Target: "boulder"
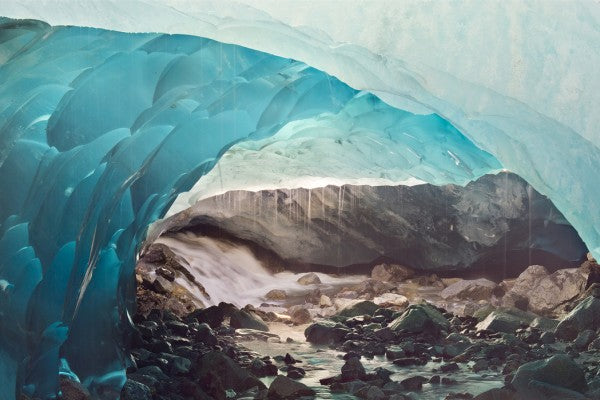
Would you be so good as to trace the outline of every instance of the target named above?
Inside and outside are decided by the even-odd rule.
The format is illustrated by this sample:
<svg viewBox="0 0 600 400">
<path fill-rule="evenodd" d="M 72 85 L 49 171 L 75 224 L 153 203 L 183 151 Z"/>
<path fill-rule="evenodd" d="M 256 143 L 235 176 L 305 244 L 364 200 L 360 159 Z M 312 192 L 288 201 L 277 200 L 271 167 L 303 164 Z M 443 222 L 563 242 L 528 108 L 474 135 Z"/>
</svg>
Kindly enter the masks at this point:
<svg viewBox="0 0 600 400">
<path fill-rule="evenodd" d="M 587 329 L 597 330 L 600 326 L 600 299 L 592 296 L 590 296 L 582 301 L 568 314 L 561 320 L 556 328 L 555 333 L 558 339 L 569 341 L 575 339 L 579 333 Z"/>
<path fill-rule="evenodd" d="M 269 331 L 268 325 L 257 315 L 253 313 L 243 310 L 236 310 L 230 314 L 230 326 L 235 329 L 251 329 L 263 331 Z"/>
<path fill-rule="evenodd" d="M 528 295 L 529 303 L 529 309 L 534 312 L 542 315 L 547 314 L 562 304 L 578 296 L 585 288 L 587 277 L 580 269 L 575 268 L 559 270 L 541 279 L 534 288 Z"/>
<path fill-rule="evenodd" d="M 386 293 L 378 296 L 373 299 L 373 303 L 374 303 L 381 307 L 385 307 L 404 308 L 408 306 L 409 302 L 408 298 L 402 295 L 393 293 Z"/>
<path fill-rule="evenodd" d="M 278 375 L 271 384 L 269 388 L 267 397 L 270 399 L 296 399 L 303 396 L 315 396 L 315 391 L 307 386 L 290 378 L 286 377 L 282 375 Z"/>
<path fill-rule="evenodd" d="M 446 318 L 435 308 L 427 303 L 412 305 L 400 316 L 390 323 L 389 327 L 393 330 L 396 331 L 402 330 L 413 333 L 418 333 L 435 330 L 439 331 L 449 329 L 450 324 Z"/>
<path fill-rule="evenodd" d="M 308 342 L 315 344 L 322 344 L 341 343 L 346 335 L 351 331 L 343 325 L 329 321 L 320 321 L 310 325 L 305 329 L 304 334 Z"/>
<path fill-rule="evenodd" d="M 400 265 L 396 264 L 392 264 L 382 263 L 384 264 L 379 264 L 373 267 L 371 274 L 371 278 L 375 280 L 387 282 L 401 282 L 407 279 L 412 278 L 415 274 L 414 270 L 410 268 Z"/>
<path fill-rule="evenodd" d="M 555 397 L 566 399 L 569 391 L 580 393 L 584 393 L 587 389 L 587 385 L 584 372 L 571 358 L 563 354 L 559 354 L 550 358 L 527 363 L 519 367 L 511 383 L 512 387 L 517 391 L 517 400 L 544 400 L 548 398 L 548 394 L 558 394 L 563 393 L 566 397 Z"/>
<path fill-rule="evenodd" d="M 383 400 L 387 398 L 384 392 L 376 386 L 370 385 L 369 386 L 365 386 L 357 390 L 354 394 L 355 396 L 365 400 Z"/>
<path fill-rule="evenodd" d="M 500 310 L 496 310 L 492 312 L 482 321 L 476 325 L 477 330 L 487 330 L 495 332 L 514 333 L 516 329 L 520 328 L 523 325 L 529 325 L 536 316 L 533 314 L 516 309 L 504 309 Z"/>
<path fill-rule="evenodd" d="M 542 317 L 537 317 L 531 322 L 530 326 L 533 328 L 536 328 L 542 331 L 554 331 L 556 328 L 559 322 L 559 320 Z"/>
<path fill-rule="evenodd" d="M 482 279 L 468 280 L 462 280 L 451 285 L 445 288 L 439 295 L 444 299 L 459 299 L 482 300 L 489 300 L 493 292 L 497 285 L 492 281 L 481 278 Z"/>
<path fill-rule="evenodd" d="M 61 400 L 90 400 L 92 399 L 91 395 L 87 389 L 80 383 L 63 376 L 61 376 L 60 379 Z M 151 399 L 151 397 L 129 397 L 130 400 L 142 400 Z M 146 387 L 148 389 L 148 393 L 151 391 Z M 146 385 L 138 384 L 144 386 Z"/>
<path fill-rule="evenodd" d="M 544 315 L 550 313 L 560 305 L 578 296 L 585 288 L 587 276 L 582 269 L 573 268 L 558 270 L 550 275 L 544 266 L 534 265 L 527 268 L 516 280 L 513 286 L 505 295 L 502 301 L 503 306 L 511 307 L 526 308 L 536 313 Z"/>
<path fill-rule="evenodd" d="M 596 333 L 595 331 L 588 329 L 579 333 L 573 343 L 574 348 L 581 351 L 587 349 L 588 345 L 595 339 Z"/>
<path fill-rule="evenodd" d="M 319 306 L 323 308 L 327 307 L 331 307 L 333 304 L 330 298 L 331 297 L 329 297 L 325 295 L 321 295 L 319 301 Z"/>
<path fill-rule="evenodd" d="M 142 383 L 138 382 L 134 380 L 128 379 L 122 389 L 120 399 L 123 400 L 152 400 L 152 393 L 150 388 Z M 69 399 L 71 398 L 66 397 L 65 400 Z"/>
<path fill-rule="evenodd" d="M 363 315 L 373 315 L 376 310 L 380 308 L 378 305 L 371 301 L 359 301 L 347 306 L 341 310 L 338 314 L 340 316 L 349 318 L 358 316 Z"/>
<path fill-rule="evenodd" d="M 516 394 L 512 390 L 505 388 L 493 388 L 482 393 L 474 397 L 473 400 L 514 400 Z"/>
<path fill-rule="evenodd" d="M 298 325 L 306 324 L 311 322 L 312 321 L 312 317 L 308 309 L 307 309 L 303 307 L 297 307 L 293 309 L 293 310 L 290 314 L 291 320 L 293 324 Z"/>
<path fill-rule="evenodd" d="M 284 300 L 288 297 L 287 296 L 286 292 L 284 290 L 274 289 L 270 291 L 265 295 L 265 299 L 272 300 L 276 300 L 276 301 L 280 300 Z"/>
<path fill-rule="evenodd" d="M 321 281 L 319 277 L 316 273 L 311 272 L 300 277 L 297 281 L 299 284 L 304 285 L 312 285 L 321 284 Z"/>
<path fill-rule="evenodd" d="M 358 357 L 350 357 L 341 368 L 341 375 L 342 381 L 347 382 L 358 380 L 364 380 L 366 373 L 365 369 L 360 361 Z"/>
<path fill-rule="evenodd" d="M 239 393 L 257 386 L 260 389 L 266 388 L 264 384 L 245 369 L 241 367 L 234 361 L 222 352 L 218 351 L 209 351 L 199 360 L 197 368 L 197 378 L 202 382 L 209 382 L 212 384 L 219 384 L 225 389 L 232 389 Z"/>
</svg>

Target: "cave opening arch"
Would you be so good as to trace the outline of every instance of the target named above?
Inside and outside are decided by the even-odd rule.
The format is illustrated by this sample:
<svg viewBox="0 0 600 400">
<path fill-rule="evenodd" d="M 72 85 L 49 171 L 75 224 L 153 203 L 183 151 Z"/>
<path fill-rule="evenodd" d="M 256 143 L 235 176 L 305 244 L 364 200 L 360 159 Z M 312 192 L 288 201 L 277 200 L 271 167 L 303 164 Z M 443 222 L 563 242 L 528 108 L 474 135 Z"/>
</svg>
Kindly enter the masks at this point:
<svg viewBox="0 0 600 400">
<path fill-rule="evenodd" d="M 371 94 L 357 91 L 324 73 L 299 62 L 201 38 L 181 35 L 129 34 L 74 27 L 51 27 L 41 22 L 2 20 L 3 45 L 9 55 L 0 72 L 3 124 L 1 130 L 0 183 L 14 191 L 0 197 L 2 276 L 3 295 L 2 360 L 7 398 L 20 391 L 47 399 L 55 395 L 58 374 L 74 374 L 99 395 L 122 386 L 127 353 L 123 351 L 134 287 L 133 273 L 134 257 L 150 223 L 161 217 L 179 192 L 187 190 L 212 167 L 227 148 L 241 140 L 258 140 L 291 128 L 290 137 L 301 131 L 326 132 L 335 144 L 341 123 L 351 121 L 349 127 L 357 138 L 363 134 L 390 140 L 400 147 L 413 149 L 413 159 L 406 157 L 398 167 L 425 181 L 463 183 L 502 166 L 492 155 L 481 150 L 444 119 L 436 115 L 414 115 L 389 106 Z M 411 144 L 417 134 L 424 137 Z"/>
</svg>

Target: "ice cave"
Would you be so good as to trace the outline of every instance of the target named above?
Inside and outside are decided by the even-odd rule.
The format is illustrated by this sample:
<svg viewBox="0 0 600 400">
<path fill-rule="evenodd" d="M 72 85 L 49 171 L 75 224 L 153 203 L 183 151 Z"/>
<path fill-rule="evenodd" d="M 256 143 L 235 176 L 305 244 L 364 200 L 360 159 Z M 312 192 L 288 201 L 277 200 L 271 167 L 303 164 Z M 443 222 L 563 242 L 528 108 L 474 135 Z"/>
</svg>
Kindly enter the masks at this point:
<svg viewBox="0 0 600 400">
<path fill-rule="evenodd" d="M 17 0 L 0 5 L 0 400 L 67 399 L 426 399 L 600 399 L 600 268 L 593 257 L 600 257 L 600 112 L 600 8 L 596 2 L 405 1 L 342 2 L 88 0 L 84 1 Z"/>
</svg>

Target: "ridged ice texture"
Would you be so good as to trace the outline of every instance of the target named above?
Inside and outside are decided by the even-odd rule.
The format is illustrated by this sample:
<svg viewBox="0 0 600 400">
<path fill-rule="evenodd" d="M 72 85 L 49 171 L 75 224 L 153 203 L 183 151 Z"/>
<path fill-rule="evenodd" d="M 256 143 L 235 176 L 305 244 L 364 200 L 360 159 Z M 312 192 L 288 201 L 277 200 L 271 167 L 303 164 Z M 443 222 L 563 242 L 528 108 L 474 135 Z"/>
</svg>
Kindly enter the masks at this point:
<svg viewBox="0 0 600 400">
<path fill-rule="evenodd" d="M 51 0 L 15 0 L 3 5 L 4 15 L 51 20 L 53 24 L 72 24 L 138 32 L 152 31 L 193 34 L 297 59 L 337 77 L 352 87 L 373 92 L 390 104 L 399 108 L 427 113 L 434 111 L 452 124 L 483 149 L 493 154 L 504 167 L 526 179 L 536 190 L 549 197 L 573 225 L 596 257 L 600 257 L 600 193 L 596 171 L 600 170 L 600 80 L 597 75 L 600 59 L 600 7 L 589 1 L 558 2 L 538 0 L 524 2 L 464 0 L 460 3 L 411 0 L 358 0 L 350 2 L 316 1 L 237 0 L 232 2 L 179 0 L 97 0 L 56 2 Z"/>
<path fill-rule="evenodd" d="M 436 115 L 417 116 L 388 106 L 372 95 L 354 90 L 338 80 L 303 63 L 197 37 L 118 33 L 88 28 L 53 28 L 41 22 L 1 20 L 0 29 L 0 314 L 0 399 L 13 399 L 20 391 L 37 398 L 54 398 L 58 373 L 75 375 L 98 396 L 114 397 L 123 383 L 127 355 L 125 346 L 129 315 L 134 297 L 134 255 L 150 223 L 164 214 L 180 191 L 189 190 L 231 145 L 243 140 L 263 140 L 272 136 L 316 140 L 321 132 L 331 154 L 357 145 L 365 138 L 390 144 L 392 152 L 372 151 L 363 154 L 386 165 L 385 158 L 398 158 L 410 177 L 437 182 L 464 182 L 502 167 L 495 158 L 477 148 L 450 124 Z"/>
</svg>

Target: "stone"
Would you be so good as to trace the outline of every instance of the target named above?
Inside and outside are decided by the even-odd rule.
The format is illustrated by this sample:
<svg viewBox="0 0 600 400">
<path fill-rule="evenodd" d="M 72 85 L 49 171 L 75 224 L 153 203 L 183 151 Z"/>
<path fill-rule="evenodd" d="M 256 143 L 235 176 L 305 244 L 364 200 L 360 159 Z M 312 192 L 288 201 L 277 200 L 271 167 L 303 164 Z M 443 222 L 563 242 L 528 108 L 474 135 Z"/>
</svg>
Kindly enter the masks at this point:
<svg viewBox="0 0 600 400">
<path fill-rule="evenodd" d="M 315 344 L 324 344 L 341 343 L 346 335 L 351 331 L 348 328 L 341 324 L 330 321 L 320 321 L 310 325 L 305 329 L 304 334 L 308 342 Z"/>
<path fill-rule="evenodd" d="M 338 314 L 339 316 L 348 318 L 355 317 L 363 315 L 367 315 L 372 316 L 377 309 L 379 309 L 379 306 L 371 301 L 360 301 L 352 304 L 342 309 Z"/>
<path fill-rule="evenodd" d="M 517 309 L 506 309 L 504 310 L 496 310 L 491 313 L 482 321 L 476 325 L 477 330 L 488 330 L 494 332 L 514 333 L 522 325 L 528 325 L 535 317 L 535 315 L 521 311 Z"/>
<path fill-rule="evenodd" d="M 373 267 L 371 274 L 371 278 L 377 280 L 387 282 L 395 282 L 393 283 L 401 282 L 413 277 L 416 273 L 412 269 L 401 265 L 395 264 L 389 264 L 385 263 L 383 264 L 379 264 Z"/>
<path fill-rule="evenodd" d="M 329 297 L 325 295 L 321 295 L 319 301 L 319 306 L 322 308 L 329 307 L 333 306 L 333 304 L 330 298 L 331 297 Z"/>
<path fill-rule="evenodd" d="M 402 295 L 393 293 L 385 293 L 380 296 L 378 296 L 373 299 L 373 303 L 377 304 L 380 307 L 392 307 L 396 309 L 400 308 L 402 309 L 406 308 L 409 304 L 408 298 Z"/>
<path fill-rule="evenodd" d="M 511 384 L 517 392 L 517 399 L 524 400 L 543 399 L 547 397 L 532 383 L 539 382 L 548 385 L 557 387 L 580 393 L 584 393 L 587 389 L 587 385 L 584 372 L 572 359 L 563 354 L 558 354 L 550 358 L 527 363 L 519 367 L 512 380 Z"/>
<path fill-rule="evenodd" d="M 538 330 L 545 331 L 554 331 L 556 328 L 559 322 L 558 320 L 544 317 L 537 317 L 531 322 L 530 327 L 540 329 Z"/>
<path fill-rule="evenodd" d="M 156 276 L 152 284 L 153 289 L 158 293 L 163 294 L 168 294 L 172 292 L 173 290 L 173 283 L 161 276 Z"/>
<path fill-rule="evenodd" d="M 596 332 L 590 329 L 587 329 L 579 333 L 575 340 L 574 339 L 573 346 L 578 350 L 583 350 L 587 349 L 588 345 L 595 339 L 596 333 Z"/>
<path fill-rule="evenodd" d="M 212 346 L 216 345 L 218 342 L 217 338 L 214 333 L 210 326 L 206 323 L 201 323 L 197 325 L 196 330 L 195 339 L 207 345 Z"/>
<path fill-rule="evenodd" d="M 230 324 L 232 328 L 237 329 L 251 329 L 263 331 L 269 331 L 268 325 L 257 315 L 254 313 L 243 310 L 236 310 L 230 314 Z"/>
<path fill-rule="evenodd" d="M 269 388 L 267 397 L 270 399 L 296 399 L 303 396 L 315 396 L 315 391 L 307 386 L 290 378 L 286 377 L 282 375 L 278 375 L 271 384 Z"/>
<path fill-rule="evenodd" d="M 291 322 L 295 325 L 300 325 L 309 323 L 313 320 L 311 314 L 308 309 L 302 306 L 298 306 L 293 308 L 290 314 Z"/>
<path fill-rule="evenodd" d="M 495 282 L 481 278 L 482 279 L 468 280 L 462 280 L 447 287 L 441 291 L 440 296 L 445 300 L 450 299 L 489 300 L 492 295 L 492 293 L 497 286 Z"/>
<path fill-rule="evenodd" d="M 474 397 L 473 400 L 514 400 L 516 394 L 512 390 L 505 388 L 493 388 L 482 393 Z"/>
<path fill-rule="evenodd" d="M 366 372 L 364 367 L 358 358 L 352 357 L 347 360 L 341 369 L 341 375 L 342 381 L 347 382 L 358 380 L 362 380 L 366 377 Z"/>
<path fill-rule="evenodd" d="M 270 291 L 265 295 L 265 299 L 272 300 L 285 300 L 287 297 L 287 293 L 283 290 L 274 289 Z"/>
<path fill-rule="evenodd" d="M 432 306 L 424 302 L 423 304 L 411 305 L 406 311 L 393 321 L 390 323 L 389 327 L 395 331 L 403 330 L 411 333 L 432 332 L 435 330 L 439 331 L 449 329 L 450 324 L 446 318 L 436 309 Z"/>
<path fill-rule="evenodd" d="M 222 307 L 215 306 L 210 306 L 209 308 L 197 310 L 189 314 L 188 319 L 194 319 L 200 323 L 207 323 L 212 329 L 216 329 L 221 325 L 225 318 L 225 313 Z"/>
<path fill-rule="evenodd" d="M 196 373 L 198 378 L 201 382 L 206 382 L 219 383 L 225 389 L 232 389 L 239 393 L 257 386 L 260 389 L 265 388 L 263 383 L 222 352 L 218 351 L 209 351 L 199 360 Z"/>
<path fill-rule="evenodd" d="M 376 386 L 371 385 L 367 386 L 361 388 L 354 393 L 354 395 L 362 399 L 369 400 L 385 400 L 387 397 L 381 389 Z"/>
<path fill-rule="evenodd" d="M 404 389 L 410 391 L 421 391 L 422 389 L 422 385 L 428 381 L 427 379 L 421 376 L 412 376 L 414 377 L 407 378 L 401 381 L 400 382 Z"/>
<path fill-rule="evenodd" d="M 600 299 L 592 296 L 589 296 L 582 301 L 568 314 L 561 320 L 556 328 L 555 333 L 558 339 L 567 341 L 574 340 L 579 333 L 587 329 L 598 330 L 600 327 Z"/>
<path fill-rule="evenodd" d="M 128 379 L 122 389 L 120 400 L 152 400 L 152 393 L 150 388 L 144 384 L 134 380 Z M 65 400 L 69 400 L 66 397 Z"/>
<path fill-rule="evenodd" d="M 60 378 L 60 388 L 62 395 L 60 398 L 62 400 L 90 400 L 92 399 L 91 395 L 87 389 L 80 383 L 62 376 Z M 140 400 L 151 399 L 151 397 L 131 397 L 130 400 Z"/>
<path fill-rule="evenodd" d="M 556 338 L 553 332 L 549 331 L 545 331 L 547 332 L 543 332 L 540 337 L 540 341 L 544 344 L 550 344 L 555 343 L 556 339 Z"/>
<path fill-rule="evenodd" d="M 484 359 L 480 359 L 475 362 L 471 368 L 473 371 L 473 372 L 477 373 L 481 371 L 485 370 L 489 368 L 489 363 L 488 361 Z"/>
<path fill-rule="evenodd" d="M 549 274 L 545 267 L 538 265 L 532 265 L 519 275 L 511 289 L 504 296 L 502 302 L 505 307 L 509 307 L 526 308 L 536 313 L 544 315 L 548 314 L 562 304 L 578 296 L 585 288 L 587 276 L 582 270 L 576 268 L 564 269 Z"/>
<path fill-rule="evenodd" d="M 300 277 L 297 281 L 299 284 L 304 285 L 314 285 L 321 284 L 321 281 L 319 277 L 316 273 L 311 272 Z"/>
</svg>

